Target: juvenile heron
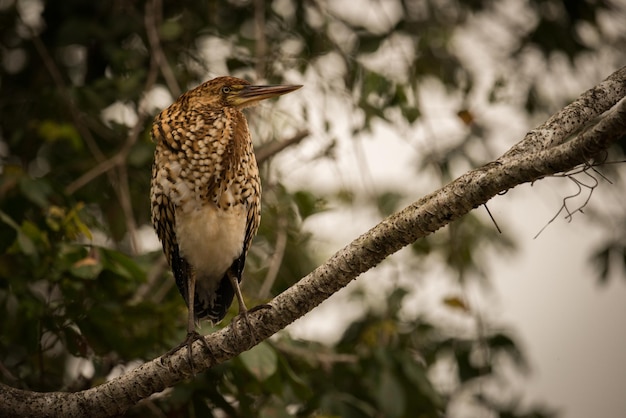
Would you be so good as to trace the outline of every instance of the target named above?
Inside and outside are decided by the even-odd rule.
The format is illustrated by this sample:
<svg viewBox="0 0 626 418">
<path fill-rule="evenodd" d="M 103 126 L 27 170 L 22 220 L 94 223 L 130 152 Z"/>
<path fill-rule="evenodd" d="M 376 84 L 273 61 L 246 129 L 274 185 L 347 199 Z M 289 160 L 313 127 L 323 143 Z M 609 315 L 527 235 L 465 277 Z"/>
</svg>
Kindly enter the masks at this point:
<svg viewBox="0 0 626 418">
<path fill-rule="evenodd" d="M 195 330 L 196 322 L 205 318 L 215 324 L 223 319 L 235 295 L 239 305 L 239 314 L 247 320 L 247 311 L 240 288 L 246 256 L 260 221 L 261 185 L 251 137 L 242 109 L 263 100 L 292 92 L 302 86 L 296 85 L 252 85 L 244 80 L 232 77 L 219 77 L 206 82 L 185 93 L 155 118 L 151 133 L 156 144 L 151 183 L 151 210 L 152 222 L 174 275 L 178 288 L 188 307 L 187 338 L 183 344 L 189 345 L 200 336 Z"/>
</svg>

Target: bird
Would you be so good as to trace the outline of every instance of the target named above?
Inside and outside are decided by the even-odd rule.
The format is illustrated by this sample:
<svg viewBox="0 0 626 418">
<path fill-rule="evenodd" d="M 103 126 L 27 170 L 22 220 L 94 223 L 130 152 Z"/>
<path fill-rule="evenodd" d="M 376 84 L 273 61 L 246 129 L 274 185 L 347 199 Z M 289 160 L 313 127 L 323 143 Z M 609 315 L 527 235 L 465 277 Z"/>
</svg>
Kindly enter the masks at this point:
<svg viewBox="0 0 626 418">
<path fill-rule="evenodd" d="M 209 80 L 186 92 L 154 118 L 150 135 L 156 144 L 152 169 L 150 197 L 151 201 L 151 219 L 178 288 L 188 308 L 187 335 L 181 346 L 187 344 L 191 359 L 191 343 L 202 336 L 195 329 L 200 320 L 207 319 L 215 325 L 224 318 L 235 296 L 238 302 L 239 315 L 248 320 L 248 312 L 240 288 L 246 257 L 260 222 L 261 198 L 261 181 L 247 121 L 242 109 L 256 104 L 260 101 L 286 94 L 299 89 L 302 85 L 253 85 L 245 80 L 229 76 L 224 76 Z"/>
</svg>

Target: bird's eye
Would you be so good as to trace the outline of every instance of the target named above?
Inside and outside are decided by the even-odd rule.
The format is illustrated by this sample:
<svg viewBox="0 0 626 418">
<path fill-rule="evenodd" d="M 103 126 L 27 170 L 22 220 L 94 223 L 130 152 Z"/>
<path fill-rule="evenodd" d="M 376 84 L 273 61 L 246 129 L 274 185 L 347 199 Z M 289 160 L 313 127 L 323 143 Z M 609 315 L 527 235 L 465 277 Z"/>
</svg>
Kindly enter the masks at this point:
<svg viewBox="0 0 626 418">
<path fill-rule="evenodd" d="M 225 86 L 221 88 L 222 92 L 222 93 L 227 94 L 231 92 L 231 88 L 229 86 Z"/>
</svg>

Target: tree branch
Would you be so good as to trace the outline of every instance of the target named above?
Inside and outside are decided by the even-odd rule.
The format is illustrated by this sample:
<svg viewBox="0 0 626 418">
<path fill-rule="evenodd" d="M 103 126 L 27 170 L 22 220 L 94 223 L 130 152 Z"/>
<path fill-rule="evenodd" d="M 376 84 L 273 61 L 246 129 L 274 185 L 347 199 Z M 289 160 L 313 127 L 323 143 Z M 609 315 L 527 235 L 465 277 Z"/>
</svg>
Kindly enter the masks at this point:
<svg viewBox="0 0 626 418">
<path fill-rule="evenodd" d="M 99 176 L 104 173 L 110 173 L 113 169 L 126 162 L 126 158 L 134 145 L 137 141 L 144 127 L 145 120 L 150 115 L 138 108 L 138 116 L 137 121 L 129 133 L 124 144 L 121 148 L 115 155 L 108 159 L 100 158 L 99 164 L 88 171 L 68 185 L 64 191 L 68 194 L 72 194 Z M 159 63 L 156 57 L 157 54 L 153 54 L 150 61 L 150 65 L 143 90 L 146 95 L 152 88 L 157 80 L 159 69 Z M 153 7 L 154 3 L 149 4 L 151 5 L 146 4 L 146 15 L 145 20 L 146 28 L 146 32 L 156 31 L 155 28 L 150 29 L 154 22 L 154 12 Z M 115 184 L 114 179 L 111 183 Z"/>
<path fill-rule="evenodd" d="M 579 98 L 551 117 L 543 124 L 528 133 L 525 138 L 510 149 L 505 155 L 518 153 L 535 152 L 565 142 L 571 134 L 580 130 L 591 121 L 609 109 L 626 96 L 626 85 L 624 81 L 626 77 L 626 66 L 614 73 L 598 85 L 582 94 Z"/>
<path fill-rule="evenodd" d="M 339 251 L 326 262 L 270 302 L 272 308 L 250 312 L 250 321 L 260 339 L 264 340 L 307 313 L 364 272 L 372 268 L 398 250 L 456 220 L 500 193 L 519 185 L 574 168 L 608 147 L 626 133 L 626 105 L 624 100 L 602 119 L 596 126 L 568 141 L 564 138 L 576 123 L 561 129 L 555 129 L 550 143 L 545 143 L 542 128 L 549 125 L 551 120 L 575 120 L 579 100 L 561 111 L 541 127 L 528 133 L 523 141 L 529 144 L 542 143 L 542 147 L 515 147 L 497 160 L 465 174 L 443 187 L 384 220 Z M 167 357 L 157 358 L 119 377 L 94 388 L 75 393 L 35 393 L 0 385 L 0 416 L 86 416 L 99 417 L 119 415 L 142 399 L 177 383 L 191 375 L 185 348 Z M 236 320 L 226 327 L 207 336 L 206 340 L 212 354 L 208 356 L 201 341 L 194 342 L 192 359 L 196 373 L 230 359 L 255 345 L 244 322 Z M 605 94 L 606 81 L 580 97 L 596 97 L 592 113 L 603 113 L 610 109 L 626 95 L 626 66 L 608 78 L 620 97 Z"/>
<path fill-rule="evenodd" d="M 154 0 L 146 2 L 145 11 L 145 25 L 146 33 L 152 54 L 171 93 L 176 99 L 182 92 L 175 75 L 167 60 L 167 58 L 161 46 L 158 30 L 162 6 L 162 0 Z"/>
<path fill-rule="evenodd" d="M 273 156 L 279 153 L 285 149 L 300 142 L 309 135 L 309 132 L 305 130 L 297 132 L 293 137 L 279 142 L 272 142 L 262 147 L 257 151 L 255 153 L 258 164 L 261 164 Z"/>
</svg>

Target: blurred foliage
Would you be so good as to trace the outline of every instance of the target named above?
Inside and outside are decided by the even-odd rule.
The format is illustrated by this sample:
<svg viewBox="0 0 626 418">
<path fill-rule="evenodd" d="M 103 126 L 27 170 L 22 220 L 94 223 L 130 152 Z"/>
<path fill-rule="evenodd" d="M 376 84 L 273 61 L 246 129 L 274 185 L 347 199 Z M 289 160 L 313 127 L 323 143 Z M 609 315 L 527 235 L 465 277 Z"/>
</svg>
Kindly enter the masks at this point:
<svg viewBox="0 0 626 418">
<path fill-rule="evenodd" d="M 149 224 L 149 181 L 153 148 L 148 129 L 156 109 L 147 97 L 156 90 L 168 90 L 172 97 L 222 68 L 235 75 L 281 83 L 289 73 L 317 73 L 321 94 L 344 94 L 363 117 L 352 120 L 354 136 L 371 129 L 373 120 L 393 122 L 398 114 L 411 125 L 423 115 L 416 99 L 421 81 L 436 77 L 448 88 L 469 95 L 475 82 L 449 44 L 455 29 L 480 13 L 499 15 L 497 2 L 471 0 L 450 2 L 397 0 L 398 13 L 384 25 L 372 25 L 350 17 L 329 1 L 111 1 L 107 2 L 10 0 L 0 2 L 0 151 L 0 329 L 0 360 L 2 381 L 13 386 L 41 391 L 86 389 L 103 381 L 116 366 L 157 356 L 178 343 L 184 334 L 185 308 L 159 252 L 140 252 L 140 229 Z M 525 369 L 524 357 L 507 331 L 485 328 L 462 337 L 451 326 L 401 314 L 408 290 L 398 286 L 388 297 L 385 311 L 371 309 L 349 326 L 339 342 L 329 345 L 291 339 L 285 334 L 135 407 L 127 416 L 321 416 L 364 417 L 443 416 L 455 401 L 468 392 L 480 408 L 502 417 L 551 416 L 540 409 L 525 411 L 512 401 L 482 392 L 480 382 L 499 379 L 501 370 L 494 358 L 507 358 L 515 369 Z M 354 191 L 343 189 L 321 196 L 307 190 L 291 190 L 264 169 L 264 200 L 261 228 L 249 258 L 245 293 L 264 300 L 288 287 L 316 266 L 311 235 L 301 230 L 304 220 L 326 209 L 328 201 L 349 206 L 354 202 Z M 572 59 L 590 48 L 575 32 L 582 23 L 596 27 L 599 14 L 610 10 L 611 2 L 535 0 L 529 6 L 536 11 L 537 23 L 519 36 L 519 48 L 510 59 L 530 45 L 538 48 L 547 58 L 560 51 Z M 460 278 L 483 275 L 476 253 L 496 239 L 492 227 L 473 216 L 413 246 L 415 256 L 439 253 Z M 452 166 L 460 161 L 478 164 L 468 149 L 480 141 L 480 128 L 469 109 L 459 109 L 459 117 L 469 128 L 467 140 L 442 154 L 426 156 L 422 170 L 434 168 L 442 182 L 452 177 Z M 394 73 L 367 63 L 369 58 L 385 51 L 393 39 L 408 40 L 414 55 Z M 406 199 L 401 190 L 386 190 L 371 195 L 371 203 L 383 217 L 398 209 Z M 449 298 L 442 304 L 470 321 L 476 313 L 459 298 Z M 596 258 L 605 278 L 610 254 L 624 254 L 622 244 L 600 251 Z M 68 367 L 74 357 L 87 359 L 95 371 L 87 378 Z M 449 371 L 449 384 L 435 384 L 432 371 L 443 363 Z M 534 85 L 528 89 L 527 109 L 542 108 Z M 322 59 L 337 57 L 337 71 L 328 77 Z M 255 23 L 261 21 L 264 49 L 260 55 Z M 334 158 L 333 141 L 319 158 Z M 272 130 L 265 142 L 285 140 Z M 150 37 L 153 30 L 160 38 L 157 46 Z M 323 115 L 328 130 L 335 121 Z"/>
</svg>

